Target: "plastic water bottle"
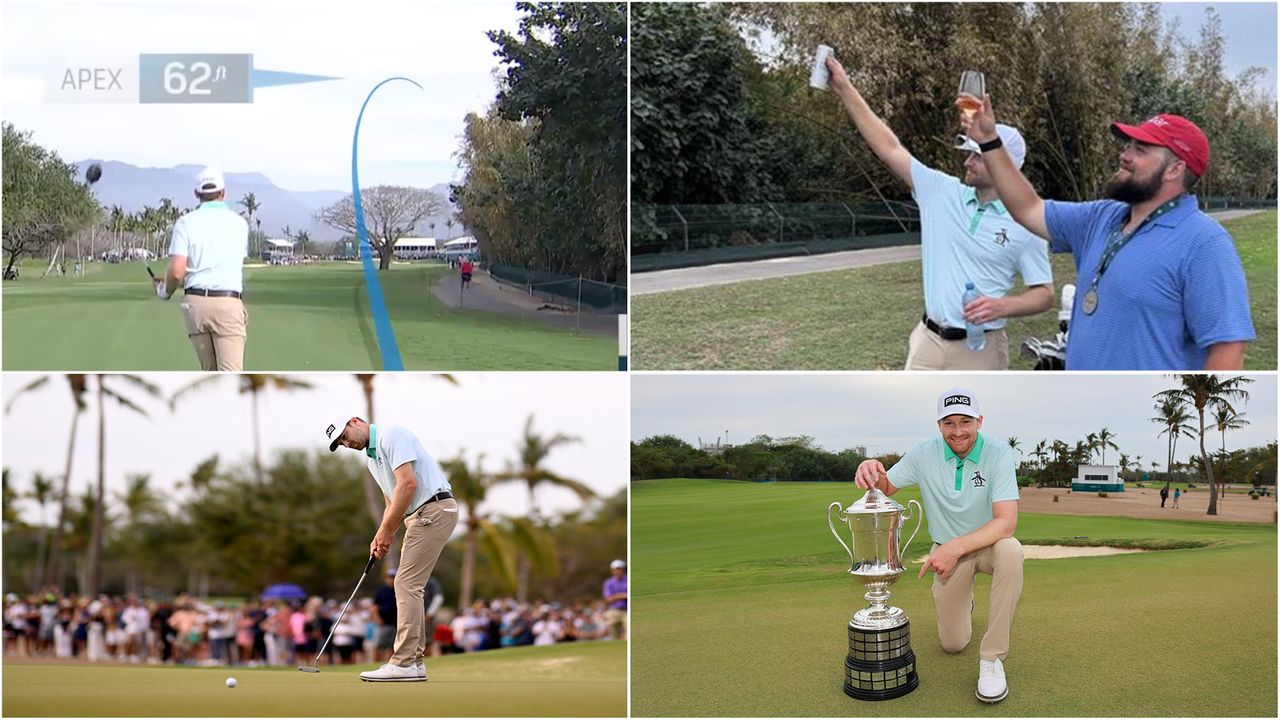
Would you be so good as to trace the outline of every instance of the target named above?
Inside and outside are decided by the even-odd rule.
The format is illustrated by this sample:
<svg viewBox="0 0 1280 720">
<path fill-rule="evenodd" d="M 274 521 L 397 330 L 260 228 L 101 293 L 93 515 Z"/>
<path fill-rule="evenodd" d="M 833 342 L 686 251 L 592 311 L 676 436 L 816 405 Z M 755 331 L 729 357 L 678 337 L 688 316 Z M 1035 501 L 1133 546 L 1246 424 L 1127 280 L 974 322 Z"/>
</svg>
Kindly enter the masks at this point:
<svg viewBox="0 0 1280 720">
<path fill-rule="evenodd" d="M 986 346 L 985 332 L 981 326 L 971 323 L 966 320 L 966 345 L 970 351 L 981 352 Z M 973 282 L 966 282 L 965 291 L 963 297 L 963 305 L 967 305 L 974 300 L 980 297 Z"/>
</svg>

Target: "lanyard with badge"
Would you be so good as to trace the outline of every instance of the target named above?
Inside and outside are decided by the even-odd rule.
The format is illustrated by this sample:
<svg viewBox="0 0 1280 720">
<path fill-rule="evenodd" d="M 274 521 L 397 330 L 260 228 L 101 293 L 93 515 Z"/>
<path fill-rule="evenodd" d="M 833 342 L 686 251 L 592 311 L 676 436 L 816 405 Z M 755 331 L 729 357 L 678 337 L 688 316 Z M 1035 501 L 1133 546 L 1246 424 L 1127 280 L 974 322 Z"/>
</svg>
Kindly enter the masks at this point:
<svg viewBox="0 0 1280 720">
<path fill-rule="evenodd" d="M 1081 303 L 1081 309 L 1087 315 L 1091 315 L 1096 311 L 1098 304 L 1098 287 L 1100 279 L 1106 271 L 1119 250 L 1123 247 L 1150 222 L 1176 207 L 1185 195 L 1173 199 L 1162 205 L 1154 211 L 1132 232 L 1127 235 L 1122 235 L 1123 228 L 1127 221 L 1127 217 L 1119 223 L 1117 227 L 1111 231 L 1107 239 L 1105 249 L 1098 269 L 1093 278 L 1090 288 L 1084 296 Z"/>
</svg>

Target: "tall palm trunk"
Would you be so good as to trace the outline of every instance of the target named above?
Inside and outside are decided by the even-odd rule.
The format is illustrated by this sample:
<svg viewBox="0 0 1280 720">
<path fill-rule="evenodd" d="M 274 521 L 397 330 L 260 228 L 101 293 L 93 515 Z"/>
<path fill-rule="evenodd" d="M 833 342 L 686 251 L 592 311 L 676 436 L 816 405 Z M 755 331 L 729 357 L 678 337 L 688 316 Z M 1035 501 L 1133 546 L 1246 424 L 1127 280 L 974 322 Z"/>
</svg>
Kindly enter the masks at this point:
<svg viewBox="0 0 1280 720">
<path fill-rule="evenodd" d="M 531 571 L 531 560 L 522 552 L 519 557 L 516 595 L 517 593 L 517 602 L 523 603 L 528 601 L 528 593 Z M 529 491 L 530 519 L 537 523 L 538 515 L 535 502 L 535 486 L 531 481 L 528 486 Z"/>
<path fill-rule="evenodd" d="M 370 473 L 366 472 L 363 479 L 363 483 L 366 505 L 371 521 L 376 528 L 381 523 L 384 507 L 380 490 Z M 374 405 L 373 380 L 376 376 L 372 374 L 357 374 L 357 378 L 361 384 L 365 396 L 367 412 L 366 421 L 372 423 L 374 416 Z"/>
<path fill-rule="evenodd" d="M 59 499 L 59 506 L 58 519 L 53 531 L 53 538 L 50 544 L 50 554 L 48 560 L 48 570 L 46 574 L 46 580 L 61 588 L 62 584 L 61 570 L 61 555 L 63 531 L 66 519 L 70 480 L 73 465 L 74 451 L 79 419 L 81 412 L 77 403 L 74 411 L 63 476 Z"/>
<path fill-rule="evenodd" d="M 105 458 L 105 392 L 103 375 L 99 373 L 98 378 L 99 441 L 98 452 L 98 477 L 96 498 L 92 526 L 92 537 L 89 572 L 88 595 L 97 596 L 101 574 L 101 556 L 103 536 L 104 514 Z"/>
<path fill-rule="evenodd" d="M 1199 407 L 1200 430 L 1199 439 L 1200 450 L 1209 484 L 1210 494 L 1210 498 L 1207 515 L 1217 515 L 1217 489 L 1211 461 L 1207 455 L 1204 444 L 1205 422 L 1204 407 Z"/>
<path fill-rule="evenodd" d="M 263 487 L 263 475 L 261 457 L 261 446 L 259 416 L 259 392 L 255 389 L 251 390 L 252 400 L 252 416 L 254 447 L 254 462 L 255 478 L 259 487 Z"/>
</svg>

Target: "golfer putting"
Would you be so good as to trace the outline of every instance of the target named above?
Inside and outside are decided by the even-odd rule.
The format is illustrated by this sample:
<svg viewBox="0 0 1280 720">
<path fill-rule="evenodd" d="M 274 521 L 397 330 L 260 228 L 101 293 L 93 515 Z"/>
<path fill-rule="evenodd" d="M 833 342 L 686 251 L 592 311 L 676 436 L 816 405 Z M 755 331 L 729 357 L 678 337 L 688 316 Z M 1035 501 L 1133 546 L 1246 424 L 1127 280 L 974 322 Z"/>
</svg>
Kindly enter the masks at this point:
<svg viewBox="0 0 1280 720">
<path fill-rule="evenodd" d="M 405 527 L 399 564 L 394 583 L 396 602 L 396 637 L 390 661 L 376 670 L 360 673 L 360 679 L 369 682 L 422 682 L 427 680 L 423 658 L 428 635 L 424 626 L 423 599 L 424 589 L 442 550 L 458 522 L 458 506 L 450 491 L 451 487 L 439 465 L 427 452 L 413 433 L 404 428 L 377 425 L 349 415 L 336 417 L 325 425 L 325 442 L 332 453 L 339 445 L 365 453 L 369 473 L 383 491 L 386 506 L 382 520 L 370 545 L 370 556 L 381 559 L 389 550 L 401 522 Z"/>
<path fill-rule="evenodd" d="M 918 577 L 934 572 L 933 589 L 940 645 L 948 654 L 964 651 L 971 638 L 975 572 L 992 574 L 987 630 L 981 641 L 977 698 L 991 704 L 1006 698 L 1008 689 L 1003 663 L 1009 653 L 1011 624 L 1023 584 L 1023 553 L 1021 544 L 1013 535 L 1017 522 L 1018 494 L 1013 457 L 1009 448 L 1000 444 L 986 444 L 979 431 L 983 420 L 976 397 L 967 389 L 956 387 L 941 394 L 937 401 L 937 423 L 941 436 L 916 443 L 888 472 L 878 460 L 866 460 L 856 469 L 855 484 L 862 488 L 876 488 L 890 496 L 903 487 L 918 485 L 929 519 L 929 531 L 934 543 Z"/>
<path fill-rule="evenodd" d="M 163 278 L 157 278 L 148 266 L 156 296 L 167 301 L 179 287 L 183 289 L 184 299 L 181 305 L 188 333 L 203 371 L 242 371 L 247 331 L 247 311 L 243 303 L 243 264 L 248 255 L 248 223 L 227 206 L 225 180 L 220 170 L 208 166 L 197 177 L 195 193 L 201 204 L 197 209 L 184 215 L 175 223 L 169 253 L 171 261 Z"/>
</svg>

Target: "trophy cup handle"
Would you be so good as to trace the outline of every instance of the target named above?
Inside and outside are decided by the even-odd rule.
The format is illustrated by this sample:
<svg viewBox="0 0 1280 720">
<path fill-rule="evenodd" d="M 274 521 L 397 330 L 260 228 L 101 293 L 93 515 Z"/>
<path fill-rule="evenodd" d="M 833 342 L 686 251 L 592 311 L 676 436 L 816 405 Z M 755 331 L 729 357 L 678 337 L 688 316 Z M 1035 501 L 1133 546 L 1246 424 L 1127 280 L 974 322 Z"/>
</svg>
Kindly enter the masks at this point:
<svg viewBox="0 0 1280 720">
<path fill-rule="evenodd" d="M 903 513 L 903 519 L 908 520 L 914 515 L 910 511 L 910 506 L 914 504 L 917 509 L 917 524 L 915 529 L 910 536 L 905 544 L 900 547 L 899 554 L 899 558 L 901 558 L 920 529 L 923 522 L 923 511 L 919 502 L 913 499 L 908 501 L 908 510 Z"/>
<path fill-rule="evenodd" d="M 832 502 L 828 509 L 828 517 L 829 527 L 837 540 L 846 551 L 852 563 L 853 560 L 853 554 L 850 548 L 843 540 L 835 529 L 833 519 L 832 510 L 837 511 L 841 516 L 845 515 L 840 502 Z"/>
</svg>

